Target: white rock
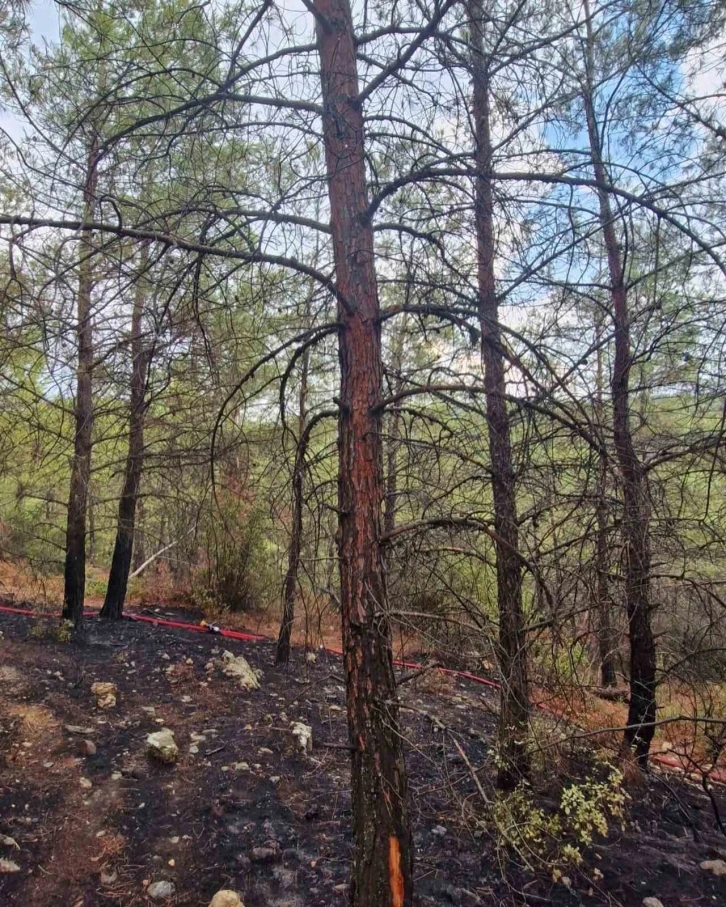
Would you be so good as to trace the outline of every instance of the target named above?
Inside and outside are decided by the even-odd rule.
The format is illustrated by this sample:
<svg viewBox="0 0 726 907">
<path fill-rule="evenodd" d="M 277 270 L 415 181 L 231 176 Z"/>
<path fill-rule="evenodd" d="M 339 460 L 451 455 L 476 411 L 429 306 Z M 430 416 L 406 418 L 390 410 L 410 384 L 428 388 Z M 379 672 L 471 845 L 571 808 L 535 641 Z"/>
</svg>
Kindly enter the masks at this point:
<svg viewBox="0 0 726 907">
<path fill-rule="evenodd" d="M 165 880 L 161 880 L 150 884 L 147 889 L 148 896 L 153 900 L 161 900 L 172 897 L 175 892 L 175 887 L 173 883 Z"/>
<path fill-rule="evenodd" d="M 244 907 L 243 903 L 237 893 L 231 890 L 221 890 L 216 893 L 210 903 L 209 907 Z"/>
<path fill-rule="evenodd" d="M 315 664 L 317 661 L 317 657 L 316 653 L 310 651 L 305 654 L 305 659 L 308 664 Z"/>
<path fill-rule="evenodd" d="M 86 789 L 90 789 L 94 786 L 89 778 L 81 777 L 79 781 L 81 788 Z"/>
<path fill-rule="evenodd" d="M 0 859 L 0 873 L 8 874 L 13 873 L 20 872 L 21 870 L 20 866 L 12 860 Z"/>
<path fill-rule="evenodd" d="M 168 728 L 162 728 L 161 730 L 148 735 L 147 740 L 147 751 L 150 756 L 165 764 L 175 763 L 178 759 L 179 754 L 179 750 L 174 738 L 173 732 Z"/>
<path fill-rule="evenodd" d="M 75 734 L 85 736 L 94 735 L 94 729 L 92 728 L 73 725 L 68 724 L 64 726 L 66 731 L 71 734 Z"/>
<path fill-rule="evenodd" d="M 663 903 L 659 899 L 655 897 L 645 897 L 642 903 L 642 907 L 664 907 Z"/>
<path fill-rule="evenodd" d="M 717 876 L 726 876 L 726 862 L 722 859 L 717 859 L 713 860 L 708 860 L 700 863 L 700 868 L 706 871 L 710 871 Z"/>
<path fill-rule="evenodd" d="M 225 650 L 222 655 L 222 671 L 225 675 L 237 680 L 241 688 L 245 690 L 259 689 L 259 672 L 253 670 L 247 661 L 243 656 L 235 656 L 232 652 Z"/>
<path fill-rule="evenodd" d="M 291 733 L 297 740 L 299 748 L 306 753 L 312 752 L 313 746 L 312 727 L 302 722 L 293 722 Z"/>
</svg>

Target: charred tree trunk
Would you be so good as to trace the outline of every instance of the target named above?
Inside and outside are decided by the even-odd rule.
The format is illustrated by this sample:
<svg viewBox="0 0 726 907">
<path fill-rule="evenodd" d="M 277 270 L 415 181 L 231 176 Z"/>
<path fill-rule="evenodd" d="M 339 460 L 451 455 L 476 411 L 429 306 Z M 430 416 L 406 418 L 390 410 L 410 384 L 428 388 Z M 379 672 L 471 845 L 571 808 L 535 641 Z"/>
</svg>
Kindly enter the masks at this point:
<svg viewBox="0 0 726 907">
<path fill-rule="evenodd" d="M 93 408 L 92 383 L 93 345 L 92 291 L 93 287 L 93 236 L 91 230 L 83 230 L 79 239 L 79 269 L 77 303 L 77 336 L 78 346 L 76 394 L 74 408 L 75 423 L 74 444 L 67 515 L 63 618 L 73 621 L 76 631 L 82 630 L 85 589 L 86 547 L 86 527 L 92 450 Z M 97 182 L 98 142 L 94 137 L 89 148 L 83 196 L 85 221 L 93 220 Z"/>
<path fill-rule="evenodd" d="M 646 761 L 653 736 L 656 713 L 656 665 L 655 644 L 651 622 L 650 579 L 650 508 L 647 478 L 634 446 L 630 420 L 630 373 L 632 366 L 630 339 L 630 319 L 621 252 L 616 234 L 608 189 L 610 182 L 603 160 L 600 134 L 594 106 L 594 44 L 589 5 L 585 0 L 587 34 L 584 99 L 592 163 L 598 187 L 600 221 L 606 253 L 613 310 L 615 355 L 611 380 L 614 443 L 621 479 L 623 498 L 623 533 L 625 545 L 625 594 L 630 646 L 630 697 L 628 723 L 624 741 L 642 763 Z"/>
<path fill-rule="evenodd" d="M 471 0 L 469 4 L 476 164 L 475 213 L 477 244 L 479 315 L 482 342 L 481 353 L 484 377 L 494 514 L 499 632 L 499 658 L 502 681 L 500 703 L 499 741 L 500 761 L 497 783 L 501 789 L 510 790 L 529 774 L 527 743 L 529 716 L 526 631 L 522 605 L 522 567 L 519 553 L 515 479 L 512 455 L 510 421 L 506 400 L 505 358 L 501 340 L 494 270 L 495 247 L 492 180 L 492 149 L 490 131 L 490 97 L 488 62 L 484 54 L 483 11 L 481 0 Z"/>
<path fill-rule="evenodd" d="M 382 365 L 378 291 L 374 264 L 373 233 L 365 214 L 368 205 L 364 156 L 364 130 L 351 11 L 347 0 L 311 0 L 316 19 L 323 103 L 323 126 L 338 299 L 340 369 L 341 373 L 339 428 L 339 524 L 338 545 L 349 736 L 352 749 L 352 791 L 354 843 L 350 896 L 353 907 L 410 907 L 413 901 L 412 846 L 407 803 L 407 780 L 402 740 L 398 727 L 398 711 L 381 543 L 381 511 L 384 495 L 381 441 Z"/>
<path fill-rule="evenodd" d="M 597 637 L 601 679 L 601 684 L 604 688 L 617 686 L 616 665 L 617 637 L 613 628 L 608 579 L 609 565 L 607 490 L 607 461 L 604 453 L 599 453 L 596 513 L 597 527 L 596 531 L 597 611 Z M 602 424 L 603 406 L 603 379 L 602 322 L 598 320 L 596 332 L 597 352 L 597 367 L 596 410 L 600 424 Z"/>
<path fill-rule="evenodd" d="M 292 627 L 294 623 L 303 528 L 303 494 L 304 464 L 308 439 L 307 422 L 307 404 L 309 357 L 309 350 L 306 349 L 303 355 L 301 372 L 299 402 L 298 439 L 292 477 L 293 505 L 291 535 L 288 553 L 288 563 L 283 590 L 283 611 L 276 651 L 276 664 L 288 664 L 290 656 Z"/>
<path fill-rule="evenodd" d="M 144 443 L 145 396 L 147 373 L 147 353 L 144 347 L 142 322 L 146 299 L 146 280 L 144 274 L 149 256 L 144 248 L 140 257 L 140 272 L 136 282 L 131 332 L 132 369 L 130 395 L 129 440 L 122 493 L 119 501 L 117 531 L 104 604 L 99 616 L 117 621 L 122 617 L 133 553 L 135 518 L 143 465 Z"/>
</svg>

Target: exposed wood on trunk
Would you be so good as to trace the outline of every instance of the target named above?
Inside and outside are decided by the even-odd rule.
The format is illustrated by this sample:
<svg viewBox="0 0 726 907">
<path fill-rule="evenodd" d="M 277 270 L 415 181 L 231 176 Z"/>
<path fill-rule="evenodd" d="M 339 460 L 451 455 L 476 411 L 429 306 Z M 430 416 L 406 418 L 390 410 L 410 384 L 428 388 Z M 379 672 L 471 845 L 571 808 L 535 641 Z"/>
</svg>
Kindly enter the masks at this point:
<svg viewBox="0 0 726 907">
<path fill-rule="evenodd" d="M 339 433 L 339 554 L 344 656 L 349 734 L 352 747 L 352 788 L 354 851 L 351 872 L 351 902 L 354 907 L 410 907 L 413 901 L 412 847 L 407 804 L 407 781 L 402 741 L 398 728 L 398 711 L 380 534 L 384 489 L 381 442 L 382 365 L 378 291 L 374 263 L 373 232 L 364 215 L 368 205 L 364 156 L 364 127 L 359 92 L 351 11 L 347 0 L 313 0 L 321 68 L 324 137 L 340 321 L 339 354 L 341 375 Z"/>
<path fill-rule="evenodd" d="M 600 221 L 606 253 L 613 313 L 615 354 L 611 382 L 614 444 L 621 477 L 623 500 L 623 533 L 625 545 L 625 596 L 630 640 L 630 701 L 625 744 L 633 749 L 641 762 L 647 760 L 656 714 L 656 668 L 655 645 L 651 623 L 650 578 L 650 506 L 647 478 L 634 446 L 630 420 L 630 373 L 632 366 L 630 339 L 630 319 L 622 256 L 615 229 L 608 188 L 610 182 L 603 158 L 599 126 L 594 105 L 594 40 L 589 3 L 585 0 L 587 38 L 585 52 L 585 81 L 583 92 L 593 170 L 597 181 Z"/>
<path fill-rule="evenodd" d="M 529 712 L 526 633 L 522 604 L 522 570 L 519 556 L 515 477 L 512 457 L 510 419 L 506 401 L 505 355 L 502 346 L 495 278 L 495 245 L 492 176 L 493 166 L 490 127 L 490 93 L 488 63 L 484 50 L 484 12 L 481 0 L 470 0 L 469 5 L 476 167 L 475 202 L 481 354 L 484 376 L 494 514 L 499 632 L 499 659 L 502 681 L 500 704 L 498 786 L 503 789 L 511 789 L 529 773 L 527 743 Z"/>
<path fill-rule="evenodd" d="M 93 419 L 92 373 L 93 365 L 93 323 L 92 308 L 94 240 L 92 230 L 83 230 L 79 238 L 79 268 L 77 302 L 77 337 L 78 347 L 76 393 L 74 407 L 75 424 L 74 443 L 67 517 L 63 618 L 73 621 L 76 630 L 82 629 L 85 588 L 87 510 L 91 467 Z M 94 216 L 98 161 L 98 139 L 94 136 L 89 147 L 83 192 L 84 222 L 92 221 Z"/>
<path fill-rule="evenodd" d="M 147 300 L 148 283 L 145 274 L 148 264 L 148 249 L 142 246 L 139 271 L 136 281 L 131 330 L 132 369 L 130 393 L 129 422 L 129 440 L 122 493 L 119 501 L 117 531 L 105 600 L 100 616 L 111 619 L 118 619 L 122 617 L 133 553 L 135 520 L 144 458 L 144 432 L 145 400 L 148 360 L 143 338 L 143 316 Z"/>
</svg>

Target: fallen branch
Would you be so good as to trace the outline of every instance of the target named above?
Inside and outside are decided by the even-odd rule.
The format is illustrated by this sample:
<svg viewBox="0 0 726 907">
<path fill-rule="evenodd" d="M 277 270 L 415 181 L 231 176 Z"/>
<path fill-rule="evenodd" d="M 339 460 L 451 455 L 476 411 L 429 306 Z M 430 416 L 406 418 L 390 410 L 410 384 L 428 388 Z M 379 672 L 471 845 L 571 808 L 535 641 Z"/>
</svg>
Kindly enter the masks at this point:
<svg viewBox="0 0 726 907">
<path fill-rule="evenodd" d="M 135 570 L 129 574 L 129 580 L 141 574 L 143 570 L 167 551 L 179 544 L 183 539 L 194 532 L 198 528 L 196 523 L 189 530 L 177 539 L 173 541 L 155 553 L 145 561 Z"/>
<path fill-rule="evenodd" d="M 440 663 L 436 661 L 427 664 L 416 670 L 402 676 L 398 680 L 397 685 L 400 686 L 425 674 L 432 670 L 442 667 Z"/>
</svg>

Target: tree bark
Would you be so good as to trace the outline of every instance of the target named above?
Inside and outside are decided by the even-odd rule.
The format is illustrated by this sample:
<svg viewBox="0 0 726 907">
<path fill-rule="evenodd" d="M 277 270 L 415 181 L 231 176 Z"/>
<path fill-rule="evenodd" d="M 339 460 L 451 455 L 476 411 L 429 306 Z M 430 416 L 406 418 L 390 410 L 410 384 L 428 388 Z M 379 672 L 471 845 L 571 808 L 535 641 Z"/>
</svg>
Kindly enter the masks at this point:
<svg viewBox="0 0 726 907">
<path fill-rule="evenodd" d="M 623 498 L 623 533 L 625 544 L 625 596 L 629 630 L 630 654 L 630 698 L 627 730 L 623 742 L 634 751 L 639 761 L 646 762 L 654 732 L 656 713 L 656 663 L 655 644 L 651 622 L 650 577 L 650 508 L 647 478 L 634 446 L 630 420 L 630 374 L 632 363 L 630 340 L 630 319 L 621 252 L 615 230 L 608 189 L 610 181 L 603 159 L 600 135 L 594 104 L 594 42 L 589 5 L 585 0 L 587 39 L 585 57 L 585 84 L 583 93 L 593 170 L 598 184 L 599 215 L 606 253 L 613 310 L 615 355 L 611 380 L 614 443 L 621 478 Z"/>
<path fill-rule="evenodd" d="M 490 96 L 488 64 L 484 51 L 483 8 L 482 0 L 470 0 L 469 5 L 475 153 L 477 174 L 475 188 L 475 222 L 477 238 L 477 268 L 482 362 L 484 377 L 494 514 L 499 632 L 499 659 L 502 681 L 500 701 L 498 787 L 509 791 L 528 776 L 530 768 L 527 747 L 529 711 L 526 632 L 522 604 L 522 571 L 519 551 L 515 477 L 512 457 L 510 419 L 506 401 L 505 357 L 502 347 L 494 269 L 495 248 L 492 179 L 492 148 L 490 130 Z"/>
<path fill-rule="evenodd" d="M 100 614 L 102 618 L 117 620 L 122 617 L 133 553 L 135 521 L 143 466 L 145 402 L 148 358 L 143 339 L 143 316 L 146 303 L 147 283 L 144 274 L 148 261 L 148 250 L 142 246 L 139 274 L 136 280 L 131 333 L 132 371 L 130 392 L 129 439 L 123 486 L 118 509 L 117 531 L 104 604 Z"/>
<path fill-rule="evenodd" d="M 341 376 L 339 430 L 339 521 L 338 544 L 349 735 L 352 748 L 352 788 L 354 847 L 349 898 L 353 907 L 410 907 L 413 898 L 412 847 L 407 801 L 407 778 L 400 732 L 380 534 L 384 490 L 381 436 L 382 369 L 380 315 L 371 224 L 363 217 L 368 205 L 364 156 L 364 127 L 359 91 L 352 19 L 348 0 L 311 0 L 316 19 L 323 102 L 323 128 L 340 321 L 339 352 Z"/>
<path fill-rule="evenodd" d="M 77 632 L 82 630 L 85 589 L 86 547 L 86 527 L 92 450 L 93 404 L 92 374 L 93 362 L 93 329 L 92 306 L 93 276 L 93 235 L 91 230 L 83 230 L 79 239 L 79 269 L 77 303 L 77 336 L 78 346 L 76 394 L 74 408 L 75 423 L 74 444 L 67 515 L 63 618 L 72 621 Z M 89 147 L 83 195 L 85 221 L 93 221 L 97 181 L 98 141 L 94 136 Z"/>
</svg>

